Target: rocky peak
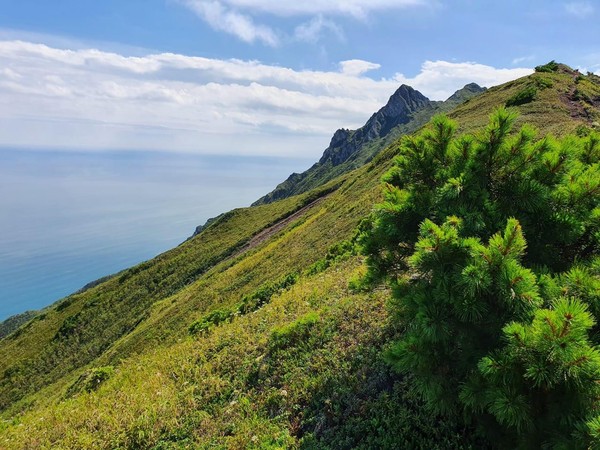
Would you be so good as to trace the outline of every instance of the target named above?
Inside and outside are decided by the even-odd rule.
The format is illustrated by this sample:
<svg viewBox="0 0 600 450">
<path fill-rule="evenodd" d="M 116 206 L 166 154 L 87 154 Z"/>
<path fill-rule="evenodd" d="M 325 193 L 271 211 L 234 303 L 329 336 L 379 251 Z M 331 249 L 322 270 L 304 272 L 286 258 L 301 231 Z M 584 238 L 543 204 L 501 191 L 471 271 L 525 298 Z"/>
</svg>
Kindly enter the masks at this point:
<svg viewBox="0 0 600 450">
<path fill-rule="evenodd" d="M 389 99 L 387 104 L 377 113 L 389 117 L 396 117 L 421 108 L 425 104 L 429 103 L 429 99 L 418 91 L 407 85 L 402 84 Z"/>
<path fill-rule="evenodd" d="M 384 136 L 393 128 L 400 124 L 407 123 L 411 118 L 413 113 L 430 105 L 432 102 L 426 97 L 418 91 L 409 86 L 402 84 L 389 99 L 386 105 L 373 115 L 365 125 L 361 129 L 357 130 L 356 135 L 363 138 L 361 144 L 374 139 Z"/>
<path fill-rule="evenodd" d="M 331 140 L 329 147 L 335 147 L 346 141 L 350 136 L 352 134 L 350 130 L 342 128 L 343 129 L 338 129 L 334 134 Z"/>
<path fill-rule="evenodd" d="M 377 112 L 372 115 L 365 125 L 357 130 L 340 129 L 335 132 L 328 148 L 324 152 L 319 164 L 331 163 L 334 167 L 345 161 L 360 149 L 365 144 L 386 135 L 391 129 L 400 124 L 407 123 L 411 118 L 413 113 L 431 104 L 430 100 L 422 94 L 411 87 L 403 84 L 396 91 L 389 99 L 386 105 Z"/>
<path fill-rule="evenodd" d="M 329 145 L 318 162 L 306 171 L 300 174 L 293 174 L 270 193 L 258 200 L 254 205 L 267 203 L 296 194 L 303 192 L 320 185 L 340 174 L 348 171 L 367 161 L 380 150 L 387 136 L 397 127 L 402 126 L 405 134 L 414 131 L 424 124 L 435 113 L 448 111 L 459 104 L 486 90 L 474 83 L 470 83 L 456 92 L 446 102 L 432 101 L 418 91 L 407 85 L 401 85 L 393 94 L 382 108 L 371 116 L 364 126 L 356 130 L 338 129 L 333 136 Z M 371 142 L 380 143 L 372 146 Z"/>
</svg>

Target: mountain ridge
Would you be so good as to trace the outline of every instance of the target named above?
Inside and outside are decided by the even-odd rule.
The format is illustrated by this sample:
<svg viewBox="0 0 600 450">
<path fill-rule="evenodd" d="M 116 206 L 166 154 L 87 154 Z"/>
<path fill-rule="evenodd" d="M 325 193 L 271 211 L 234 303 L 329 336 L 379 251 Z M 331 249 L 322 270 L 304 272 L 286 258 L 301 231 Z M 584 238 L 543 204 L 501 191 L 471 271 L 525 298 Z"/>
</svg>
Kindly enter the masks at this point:
<svg viewBox="0 0 600 450">
<path fill-rule="evenodd" d="M 341 128 L 335 131 L 328 146 L 315 164 L 302 173 L 293 173 L 272 191 L 254 202 L 252 206 L 268 203 L 305 192 L 368 162 L 393 139 L 402 134 L 408 134 L 422 126 L 435 114 L 447 111 L 461 103 L 485 91 L 486 90 L 475 83 L 469 83 L 444 101 L 432 101 L 410 86 L 403 84 L 392 94 L 385 105 L 372 115 L 363 126 L 355 130 Z"/>
</svg>

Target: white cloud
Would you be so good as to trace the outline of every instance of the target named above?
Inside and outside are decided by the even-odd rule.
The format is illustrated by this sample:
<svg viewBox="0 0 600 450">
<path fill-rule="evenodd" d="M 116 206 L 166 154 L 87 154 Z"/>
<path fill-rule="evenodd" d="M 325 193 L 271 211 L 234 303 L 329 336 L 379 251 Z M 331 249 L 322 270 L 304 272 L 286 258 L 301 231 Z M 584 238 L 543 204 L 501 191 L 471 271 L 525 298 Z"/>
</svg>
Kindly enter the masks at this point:
<svg viewBox="0 0 600 450">
<path fill-rule="evenodd" d="M 594 53 L 589 53 L 585 55 L 581 58 L 581 63 L 576 67 L 579 71 L 583 73 L 590 72 L 600 75 L 600 52 L 596 52 Z"/>
<path fill-rule="evenodd" d="M 425 62 L 417 75 L 410 77 L 399 74 L 390 79 L 373 79 L 364 75 L 366 71 L 378 68 L 378 64 L 360 60 L 340 62 L 340 71 L 302 71 L 262 64 L 256 61 L 224 60 L 165 53 L 134 57 L 92 49 L 67 50 L 24 41 L 0 41 L 0 132 L 0 145 L 87 149 L 150 149 L 206 153 L 319 157 L 337 127 L 357 128 L 383 105 L 401 83 L 409 84 L 433 99 L 445 99 L 469 81 L 490 86 L 530 73 L 531 69 L 499 69 L 474 63 Z"/>
<path fill-rule="evenodd" d="M 0 76 L 4 77 L 10 80 L 18 80 L 23 77 L 20 74 L 9 68 L 5 68 L 1 70 L 0 71 Z"/>
<path fill-rule="evenodd" d="M 573 2 L 568 2 L 564 4 L 566 12 L 575 17 L 581 19 L 583 19 L 593 15 L 595 10 L 592 4 L 588 1 L 575 1 Z"/>
<path fill-rule="evenodd" d="M 412 78 L 408 78 L 401 74 L 397 74 L 394 79 L 398 82 L 408 84 L 433 99 L 439 100 L 447 98 L 452 92 L 468 83 L 473 82 L 486 87 L 497 85 L 532 73 L 533 69 L 523 68 L 501 69 L 473 62 L 456 63 L 443 61 L 427 61 L 422 65 L 421 72 Z"/>
<path fill-rule="evenodd" d="M 344 37 L 342 28 L 330 19 L 326 19 L 323 15 L 338 16 L 347 16 L 363 20 L 373 11 L 404 9 L 411 7 L 430 7 L 437 6 L 439 0 L 371 0 L 366 2 L 362 0 L 320 0 L 300 1 L 278 0 L 176 0 L 181 4 L 191 10 L 214 29 L 231 34 L 248 43 L 259 41 L 271 46 L 276 46 L 282 41 L 278 36 L 285 35 L 281 31 L 277 32 L 269 26 L 255 23 L 256 15 L 285 17 L 300 16 L 312 16 L 311 20 L 297 25 L 294 31 L 294 37 L 298 40 L 314 43 L 318 41 L 323 31 L 328 30 L 340 39 Z"/>
<path fill-rule="evenodd" d="M 536 58 L 535 57 L 534 55 L 529 55 L 527 56 L 523 56 L 514 58 L 511 63 L 513 64 L 511 65 L 516 65 L 521 64 L 525 62 L 532 61 Z"/>
<path fill-rule="evenodd" d="M 367 72 L 367 71 L 379 69 L 381 66 L 378 64 L 362 60 L 355 59 L 343 61 L 339 63 L 341 71 L 344 74 L 352 76 L 358 76 L 363 74 Z"/>
<path fill-rule="evenodd" d="M 278 0 L 221 0 L 225 3 L 232 7 L 244 10 L 257 12 L 286 17 L 292 16 L 315 15 L 319 14 L 340 15 L 346 15 L 361 18 L 373 11 L 400 9 L 411 7 L 436 6 L 439 2 L 435 0 L 322 0 L 299 1 Z"/>
<path fill-rule="evenodd" d="M 345 38 L 342 28 L 332 21 L 325 18 L 320 14 L 307 22 L 301 24 L 295 28 L 294 36 L 298 40 L 311 43 L 315 43 L 319 41 L 324 31 L 329 31 L 335 35 L 342 42 Z"/>
<path fill-rule="evenodd" d="M 185 0 L 184 4 L 210 25 L 213 29 L 226 32 L 234 35 L 245 42 L 252 43 L 256 41 L 260 41 L 267 45 L 274 46 L 278 45 L 279 41 L 274 31 L 270 28 L 264 25 L 259 25 L 255 24 L 252 18 L 237 11 L 227 7 L 218 1 L 208 0 Z"/>
</svg>

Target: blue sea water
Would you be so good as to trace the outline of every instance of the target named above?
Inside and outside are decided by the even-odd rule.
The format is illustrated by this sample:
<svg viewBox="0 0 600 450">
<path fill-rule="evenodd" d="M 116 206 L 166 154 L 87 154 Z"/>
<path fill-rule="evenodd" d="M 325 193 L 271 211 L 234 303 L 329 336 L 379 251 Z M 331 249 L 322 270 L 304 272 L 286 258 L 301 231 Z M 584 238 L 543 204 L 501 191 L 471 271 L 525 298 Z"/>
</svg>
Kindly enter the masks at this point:
<svg viewBox="0 0 600 450">
<path fill-rule="evenodd" d="M 0 149 L 0 319 L 31 309 L 39 309 L 77 290 L 89 282 L 146 260 L 181 243 L 192 234 L 196 226 L 221 213 L 237 207 L 246 206 L 272 189 L 293 171 L 301 171 L 309 165 L 309 160 L 228 156 L 208 156 L 135 151 L 84 152 L 13 149 Z"/>
</svg>

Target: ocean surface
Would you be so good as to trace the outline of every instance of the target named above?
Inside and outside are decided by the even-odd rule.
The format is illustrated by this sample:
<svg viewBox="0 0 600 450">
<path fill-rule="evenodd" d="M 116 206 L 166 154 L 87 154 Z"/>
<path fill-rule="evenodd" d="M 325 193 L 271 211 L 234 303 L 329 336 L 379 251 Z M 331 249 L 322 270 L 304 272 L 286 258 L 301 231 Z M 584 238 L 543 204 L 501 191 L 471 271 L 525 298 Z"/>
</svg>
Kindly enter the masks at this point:
<svg viewBox="0 0 600 450">
<path fill-rule="evenodd" d="M 12 315 L 31 309 L 40 309 L 79 289 L 89 282 L 146 260 L 181 243 L 209 218 L 237 207 L 247 206 L 272 189 L 292 172 L 305 170 L 312 161 L 284 158 L 228 157 L 134 151 L 120 152 L 86 152 L 10 149 L 0 149 L 0 321 Z"/>
</svg>

